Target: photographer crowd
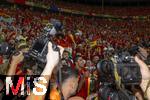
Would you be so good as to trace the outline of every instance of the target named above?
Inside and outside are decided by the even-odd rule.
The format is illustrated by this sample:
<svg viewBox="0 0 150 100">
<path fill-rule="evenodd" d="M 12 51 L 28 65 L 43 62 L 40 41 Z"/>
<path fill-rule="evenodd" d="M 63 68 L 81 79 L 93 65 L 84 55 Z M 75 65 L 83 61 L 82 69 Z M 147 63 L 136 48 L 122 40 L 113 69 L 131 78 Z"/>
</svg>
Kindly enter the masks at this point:
<svg viewBox="0 0 150 100">
<path fill-rule="evenodd" d="M 100 95 L 99 90 L 101 88 L 100 84 L 103 84 L 99 78 L 101 74 L 98 70 L 97 65 L 103 59 L 107 60 L 111 58 L 115 52 L 118 52 L 122 50 L 129 50 L 132 46 L 137 45 L 137 53 L 133 56 L 135 61 L 138 65 L 141 75 L 141 82 L 133 87 L 129 89 L 133 94 L 137 100 L 150 100 L 150 71 L 149 67 L 150 41 L 150 25 L 149 27 L 150 21 L 130 20 L 114 21 L 107 19 L 101 19 L 92 17 L 90 18 L 83 16 L 68 15 L 61 13 L 50 13 L 47 11 L 42 12 L 35 10 L 37 9 L 22 7 L 17 7 L 0 5 L 0 75 L 39 75 L 45 78 L 48 83 L 43 84 L 48 88 L 49 86 L 50 90 L 46 95 L 39 96 L 32 94 L 23 98 L 30 100 L 48 100 L 46 99 L 55 100 L 99 100 L 102 95 Z M 57 30 L 57 34 L 55 36 L 51 36 L 53 40 L 48 43 L 48 52 L 46 56 L 46 64 L 41 63 L 33 58 L 29 56 L 29 52 L 37 38 L 39 38 L 43 34 L 43 30 L 46 26 L 47 21 L 53 20 L 57 19 L 62 23 L 63 27 L 61 30 Z M 53 46 L 53 42 L 58 45 L 59 51 L 54 50 Z M 61 70 L 61 82 L 59 82 L 59 77 L 58 79 L 60 68 Z M 17 100 L 22 97 L 18 93 L 18 96 L 13 100 Z M 0 93 L 1 99 L 8 98 Z M 37 88 L 39 91 L 43 91 L 41 89 Z M 44 1 L 48 0 L 41 0 Z"/>
</svg>

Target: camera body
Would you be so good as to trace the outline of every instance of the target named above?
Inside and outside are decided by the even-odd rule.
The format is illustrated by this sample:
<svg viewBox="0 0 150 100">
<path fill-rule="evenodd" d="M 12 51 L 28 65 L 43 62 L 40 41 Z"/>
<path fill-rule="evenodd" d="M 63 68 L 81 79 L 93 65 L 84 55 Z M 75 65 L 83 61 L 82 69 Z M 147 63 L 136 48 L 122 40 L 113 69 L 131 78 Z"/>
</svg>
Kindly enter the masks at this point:
<svg viewBox="0 0 150 100">
<path fill-rule="evenodd" d="M 61 21 L 60 23 L 58 20 L 54 20 L 54 21 L 51 22 L 53 23 L 48 23 L 44 29 L 43 28 L 43 32 L 41 36 L 40 36 L 34 41 L 32 46 L 30 50 L 29 51 L 29 55 L 34 58 L 38 61 L 42 63 L 46 63 L 47 62 L 46 60 L 46 56 L 48 52 L 48 42 L 51 41 L 52 43 L 52 47 L 54 51 L 59 51 L 59 49 L 55 43 L 53 43 L 52 37 L 56 35 L 58 30 L 59 31 L 60 31 L 62 27 Z"/>
<path fill-rule="evenodd" d="M 35 43 L 34 41 L 33 45 L 30 50 L 29 53 L 30 56 L 43 63 L 46 63 L 46 56 L 48 51 L 48 47 L 49 37 L 48 39 L 47 35 L 43 35 L 41 36 L 35 40 Z"/>
<path fill-rule="evenodd" d="M 114 60 L 115 58 L 117 63 L 116 64 L 116 65 L 119 76 L 121 76 L 121 82 L 126 85 L 130 84 L 134 85 L 132 84 L 138 84 L 136 85 L 140 84 L 142 78 L 139 65 L 135 62 L 133 55 L 132 57 L 131 54 L 129 52 L 125 51 L 123 52 L 121 52 L 121 53 L 114 56 Z"/>
<path fill-rule="evenodd" d="M 122 53 L 118 53 L 111 58 L 114 60 L 115 60 L 115 62 L 110 59 L 111 60 L 104 60 L 100 61 L 97 65 L 98 72 L 100 73 L 100 81 L 103 82 L 115 83 L 115 67 L 117 70 L 118 75 L 121 77 L 121 83 L 126 84 L 124 85 L 133 84 L 139 84 L 141 81 L 141 75 L 140 68 L 136 62 L 134 61 L 134 57 L 130 56 L 131 55 L 127 52 L 120 52 Z"/>
</svg>

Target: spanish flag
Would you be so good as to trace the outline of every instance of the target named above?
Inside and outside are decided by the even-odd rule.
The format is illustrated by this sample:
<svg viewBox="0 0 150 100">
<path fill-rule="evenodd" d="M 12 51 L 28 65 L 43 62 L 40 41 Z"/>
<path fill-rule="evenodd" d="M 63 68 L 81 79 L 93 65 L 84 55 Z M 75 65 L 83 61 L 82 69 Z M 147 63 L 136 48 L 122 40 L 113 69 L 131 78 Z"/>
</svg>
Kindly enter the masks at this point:
<svg viewBox="0 0 150 100">
<path fill-rule="evenodd" d="M 91 42 L 90 41 L 90 46 L 93 47 L 97 45 L 97 41 L 96 40 Z"/>
</svg>

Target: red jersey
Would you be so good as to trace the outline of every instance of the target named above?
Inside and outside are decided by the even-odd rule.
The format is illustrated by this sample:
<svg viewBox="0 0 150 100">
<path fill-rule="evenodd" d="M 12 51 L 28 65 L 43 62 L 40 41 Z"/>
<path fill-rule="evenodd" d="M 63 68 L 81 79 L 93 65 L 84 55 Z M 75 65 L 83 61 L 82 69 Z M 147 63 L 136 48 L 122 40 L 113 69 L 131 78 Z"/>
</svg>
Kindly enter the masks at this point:
<svg viewBox="0 0 150 100">
<path fill-rule="evenodd" d="M 83 84 L 81 89 L 80 90 L 76 95 L 77 96 L 81 97 L 85 99 L 87 98 L 88 94 L 88 78 L 86 78 L 84 84 Z M 82 70 L 80 72 L 80 76 L 79 81 L 81 81 L 83 76 L 83 73 L 86 71 Z"/>
</svg>

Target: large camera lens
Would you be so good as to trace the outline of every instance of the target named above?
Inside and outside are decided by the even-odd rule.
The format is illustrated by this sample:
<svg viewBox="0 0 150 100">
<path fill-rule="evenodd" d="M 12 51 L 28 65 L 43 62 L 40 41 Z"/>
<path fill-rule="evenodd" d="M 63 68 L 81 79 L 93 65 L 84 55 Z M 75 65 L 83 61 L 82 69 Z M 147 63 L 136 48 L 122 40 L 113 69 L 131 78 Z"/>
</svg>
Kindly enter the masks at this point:
<svg viewBox="0 0 150 100">
<path fill-rule="evenodd" d="M 100 77 L 100 81 L 103 82 L 109 82 L 109 81 L 113 82 L 113 78 L 112 74 L 113 76 L 113 71 L 114 67 L 113 62 L 110 60 L 104 60 L 100 61 L 97 65 L 97 69 Z"/>
<path fill-rule="evenodd" d="M 98 67 L 100 68 L 98 68 L 101 73 L 108 74 L 111 72 L 111 65 L 109 61 L 108 60 L 105 60 L 101 61 L 99 64 L 98 62 Z"/>
</svg>

